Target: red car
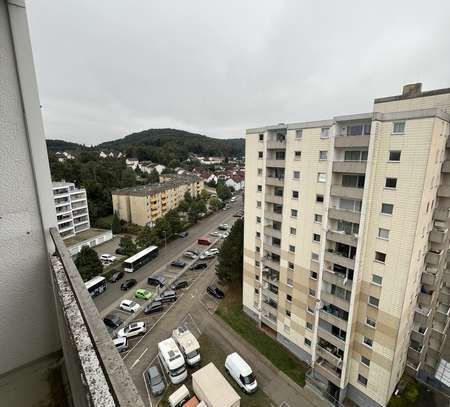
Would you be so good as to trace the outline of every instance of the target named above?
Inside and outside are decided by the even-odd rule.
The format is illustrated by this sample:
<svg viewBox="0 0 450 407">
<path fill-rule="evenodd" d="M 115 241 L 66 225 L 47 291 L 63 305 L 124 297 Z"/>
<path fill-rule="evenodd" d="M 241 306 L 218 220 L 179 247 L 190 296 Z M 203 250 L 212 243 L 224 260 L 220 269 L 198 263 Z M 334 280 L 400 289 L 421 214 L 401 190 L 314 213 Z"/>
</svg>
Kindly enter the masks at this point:
<svg viewBox="0 0 450 407">
<path fill-rule="evenodd" d="M 208 245 L 208 246 L 212 244 L 212 242 L 208 239 L 204 237 L 199 239 L 198 240 L 198 244 L 201 245 Z"/>
</svg>

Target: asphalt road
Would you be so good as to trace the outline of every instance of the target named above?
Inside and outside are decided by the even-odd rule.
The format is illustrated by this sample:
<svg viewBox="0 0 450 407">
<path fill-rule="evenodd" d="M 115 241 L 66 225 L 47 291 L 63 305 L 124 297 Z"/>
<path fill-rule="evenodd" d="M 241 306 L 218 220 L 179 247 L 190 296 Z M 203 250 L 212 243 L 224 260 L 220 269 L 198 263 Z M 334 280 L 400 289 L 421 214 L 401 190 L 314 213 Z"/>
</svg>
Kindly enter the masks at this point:
<svg viewBox="0 0 450 407">
<path fill-rule="evenodd" d="M 138 285 L 150 275 L 180 256 L 185 250 L 196 242 L 198 238 L 208 235 L 210 231 L 214 230 L 220 223 L 230 223 L 236 211 L 243 208 L 242 196 L 238 196 L 237 201 L 231 204 L 231 209 L 224 211 L 220 211 L 202 220 L 197 224 L 188 229 L 189 235 L 185 238 L 180 238 L 168 243 L 166 248 L 161 247 L 157 258 L 140 269 L 137 272 L 126 274 L 125 278 L 133 278 L 138 281 Z M 94 301 L 100 313 L 104 316 L 104 311 L 112 307 L 112 305 L 118 303 L 125 293 L 120 290 L 120 282 L 113 284 L 108 284 L 107 290 L 103 293 L 95 298 Z M 134 291 L 137 287 L 133 287 L 130 291 Z"/>
</svg>

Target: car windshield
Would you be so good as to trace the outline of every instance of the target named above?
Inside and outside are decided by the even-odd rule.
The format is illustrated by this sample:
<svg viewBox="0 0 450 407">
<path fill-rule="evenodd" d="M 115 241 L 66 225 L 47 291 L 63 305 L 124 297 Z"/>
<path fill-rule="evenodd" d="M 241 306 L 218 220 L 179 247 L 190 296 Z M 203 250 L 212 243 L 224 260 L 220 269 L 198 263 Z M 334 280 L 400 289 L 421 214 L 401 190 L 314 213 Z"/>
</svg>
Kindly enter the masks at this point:
<svg viewBox="0 0 450 407">
<path fill-rule="evenodd" d="M 151 384 L 153 385 L 157 385 L 162 382 L 162 376 L 158 374 L 155 375 L 157 376 L 152 376 L 151 379 Z"/>
<path fill-rule="evenodd" d="M 136 306 L 136 303 L 131 301 L 128 305 L 129 307 L 133 307 Z"/>
<path fill-rule="evenodd" d="M 190 352 L 186 354 L 186 356 L 188 359 L 192 359 L 193 358 L 199 354 L 199 350 L 195 350 L 195 351 Z"/>
<path fill-rule="evenodd" d="M 249 384 L 253 383 L 256 379 L 256 378 L 253 372 L 248 375 L 249 376 L 243 377 L 244 384 Z"/>
<path fill-rule="evenodd" d="M 170 375 L 173 377 L 175 377 L 185 372 L 186 368 L 184 365 L 180 367 L 175 369 L 170 370 Z"/>
</svg>

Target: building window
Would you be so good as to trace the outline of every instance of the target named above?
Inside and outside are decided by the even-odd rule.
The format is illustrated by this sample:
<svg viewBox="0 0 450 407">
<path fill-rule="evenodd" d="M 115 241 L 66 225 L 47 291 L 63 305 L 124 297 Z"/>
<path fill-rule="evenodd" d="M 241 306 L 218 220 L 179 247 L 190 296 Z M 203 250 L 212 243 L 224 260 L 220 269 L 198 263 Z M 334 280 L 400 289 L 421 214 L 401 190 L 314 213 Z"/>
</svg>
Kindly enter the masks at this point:
<svg viewBox="0 0 450 407">
<path fill-rule="evenodd" d="M 261 217 L 257 216 L 256 219 L 256 223 L 261 223 Z"/>
<path fill-rule="evenodd" d="M 293 171 L 293 179 L 297 179 L 296 180 L 300 179 L 300 171 Z"/>
<path fill-rule="evenodd" d="M 296 160 L 300 160 L 301 158 L 301 151 L 295 151 L 294 155 L 294 159 Z"/>
<path fill-rule="evenodd" d="M 367 317 L 366 320 L 366 324 L 371 327 L 374 328 L 376 327 L 376 321 L 371 319 Z"/>
<path fill-rule="evenodd" d="M 291 303 L 292 301 L 292 296 L 288 294 L 287 293 L 286 298 L 287 302 Z"/>
<path fill-rule="evenodd" d="M 322 127 L 321 132 L 320 138 L 328 138 L 329 136 L 329 132 L 330 128 L 323 128 Z"/>
<path fill-rule="evenodd" d="M 255 294 L 259 294 L 259 289 L 257 288 L 255 288 L 254 291 Z"/>
<path fill-rule="evenodd" d="M 263 153 L 264 152 L 260 151 L 258 153 L 258 159 L 262 159 L 263 157 Z"/>
<path fill-rule="evenodd" d="M 401 153 L 401 151 L 395 150 L 391 150 L 389 154 L 389 161 L 398 162 L 400 161 Z"/>
<path fill-rule="evenodd" d="M 256 232 L 256 238 L 259 239 L 260 239 L 261 236 L 260 232 Z"/>
<path fill-rule="evenodd" d="M 304 344 L 309 347 L 311 347 L 311 340 L 310 340 L 307 338 L 304 339 Z"/>
<path fill-rule="evenodd" d="M 257 247 L 255 248 L 257 253 L 260 253 L 260 247 L 259 246 L 255 246 Z"/>
<path fill-rule="evenodd" d="M 309 304 L 307 307 L 307 312 L 311 314 L 314 314 L 314 311 L 313 306 L 312 308 Z"/>
<path fill-rule="evenodd" d="M 291 217 L 296 218 L 297 218 L 298 212 L 297 210 L 293 209 L 291 209 Z"/>
<path fill-rule="evenodd" d="M 384 228 L 379 228 L 378 231 L 378 237 L 385 240 L 389 240 L 389 230 Z"/>
<path fill-rule="evenodd" d="M 405 131 L 405 122 L 403 121 L 399 122 L 394 122 L 393 125 L 393 133 L 396 134 L 403 134 Z"/>
<path fill-rule="evenodd" d="M 264 139 L 264 134 L 259 134 L 259 141 L 263 141 Z"/>
<path fill-rule="evenodd" d="M 308 322 L 306 322 L 306 329 L 310 330 L 311 332 L 313 328 L 313 327 L 312 323 Z"/>
<path fill-rule="evenodd" d="M 260 168 L 257 169 L 257 174 L 258 176 L 262 176 L 262 169 Z"/>
<path fill-rule="evenodd" d="M 382 202 L 381 213 L 384 214 L 391 215 L 393 214 L 393 210 L 394 206 L 393 204 L 383 203 Z"/>
<path fill-rule="evenodd" d="M 323 203 L 324 201 L 324 196 L 319 194 L 317 194 L 316 197 L 316 202 L 319 203 Z"/>
<path fill-rule="evenodd" d="M 315 214 L 314 217 L 314 222 L 317 223 L 321 224 L 322 222 L 322 215 L 318 214 Z"/>
<path fill-rule="evenodd" d="M 298 129 L 297 131 L 296 129 L 296 139 L 302 139 L 303 137 L 303 131 L 302 129 Z"/>
<path fill-rule="evenodd" d="M 373 345 L 373 340 L 367 337 L 364 337 L 363 342 L 366 345 L 370 347 L 374 346 Z"/>
<path fill-rule="evenodd" d="M 314 280 L 317 280 L 318 275 L 317 272 L 311 271 L 310 272 L 310 278 Z"/>
<path fill-rule="evenodd" d="M 375 260 L 378 262 L 385 263 L 386 258 L 386 254 L 378 251 L 376 251 L 375 254 Z"/>
<path fill-rule="evenodd" d="M 259 275 L 255 275 L 255 280 L 259 281 L 260 280 L 260 276 Z"/>
<path fill-rule="evenodd" d="M 255 266 L 258 267 L 260 266 L 260 262 L 256 260 L 255 261 Z"/>
<path fill-rule="evenodd" d="M 372 296 L 369 296 L 368 302 L 369 304 L 370 305 L 374 307 L 378 308 L 379 304 L 379 299 L 376 298 Z"/>
<path fill-rule="evenodd" d="M 257 192 L 262 192 L 262 185 L 257 185 Z"/>
<path fill-rule="evenodd" d="M 289 252 L 294 253 L 295 253 L 295 246 L 293 245 L 289 245 Z"/>
<path fill-rule="evenodd" d="M 368 150 L 361 150 L 363 151 L 357 150 L 346 150 L 344 154 L 344 161 L 354 161 L 358 162 L 367 161 L 368 154 Z"/>
<path fill-rule="evenodd" d="M 286 310 L 285 312 L 287 317 L 289 317 L 290 319 L 291 315 L 291 311 L 290 310 Z"/>
<path fill-rule="evenodd" d="M 315 234 L 314 232 L 313 237 L 313 241 L 316 242 L 320 242 L 321 237 L 320 234 Z"/>
<path fill-rule="evenodd" d="M 319 261 L 319 254 L 313 252 L 311 256 L 311 259 L 314 261 Z"/>
<path fill-rule="evenodd" d="M 299 197 L 299 191 L 294 191 L 296 190 L 292 191 L 292 198 L 294 199 L 298 199 Z"/>
<path fill-rule="evenodd" d="M 385 186 L 386 188 L 390 188 L 395 189 L 397 184 L 397 178 L 386 178 L 385 182 Z"/>
<path fill-rule="evenodd" d="M 296 228 L 290 227 L 290 234 L 292 235 L 296 235 Z"/>
<path fill-rule="evenodd" d="M 365 366 L 369 367 L 370 365 L 370 360 L 364 356 L 361 355 L 361 364 L 362 362 Z"/>
<path fill-rule="evenodd" d="M 289 278 L 287 278 L 287 283 L 286 283 L 288 287 L 292 288 L 293 286 L 293 280 Z"/>
<path fill-rule="evenodd" d="M 367 386 L 368 381 L 367 378 L 366 378 L 360 374 L 358 374 L 358 383 L 363 384 L 361 385 Z"/>
<path fill-rule="evenodd" d="M 318 173 L 317 178 L 317 182 L 322 183 L 326 183 L 327 179 L 327 177 L 326 173 Z"/>
<path fill-rule="evenodd" d="M 294 263 L 292 262 L 288 262 L 288 269 L 290 270 L 294 270 Z"/>
<path fill-rule="evenodd" d="M 262 204 L 261 201 L 257 201 L 256 206 L 258 207 L 256 208 L 261 208 Z"/>
<path fill-rule="evenodd" d="M 377 285 L 382 285 L 382 280 L 383 280 L 381 276 L 373 274 L 372 275 L 372 282 Z"/>
<path fill-rule="evenodd" d="M 316 293 L 314 289 L 310 288 L 309 289 L 309 295 L 313 297 L 317 296 L 316 295 Z"/>
<path fill-rule="evenodd" d="M 327 160 L 327 151 L 319 151 L 319 160 Z"/>
</svg>

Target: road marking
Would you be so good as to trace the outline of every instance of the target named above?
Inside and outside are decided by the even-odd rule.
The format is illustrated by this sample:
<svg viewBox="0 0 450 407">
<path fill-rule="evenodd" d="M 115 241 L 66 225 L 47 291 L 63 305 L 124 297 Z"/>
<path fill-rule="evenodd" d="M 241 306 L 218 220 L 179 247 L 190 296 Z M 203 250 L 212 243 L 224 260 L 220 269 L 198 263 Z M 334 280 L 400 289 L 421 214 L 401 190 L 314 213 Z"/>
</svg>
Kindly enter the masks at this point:
<svg viewBox="0 0 450 407">
<path fill-rule="evenodd" d="M 148 347 L 147 347 L 136 360 L 132 365 L 130 369 L 133 369 L 140 361 L 144 354 L 148 351 Z"/>
<path fill-rule="evenodd" d="M 281 407 L 291 407 L 289 403 L 285 401 L 284 401 L 278 406 Z"/>
<path fill-rule="evenodd" d="M 153 407 L 153 403 L 152 402 L 150 393 L 147 385 L 147 381 L 145 377 L 145 373 L 148 369 L 148 367 L 152 365 L 154 360 L 155 360 L 157 356 L 150 362 L 150 363 L 146 369 L 145 368 L 142 374 L 142 378 L 143 378 L 146 390 L 148 399 L 150 403 L 150 407 Z"/>
<path fill-rule="evenodd" d="M 189 316 L 191 320 L 195 326 L 200 335 L 202 334 L 200 333 L 202 333 L 197 324 L 190 313 L 188 313 L 187 316 Z"/>
</svg>

